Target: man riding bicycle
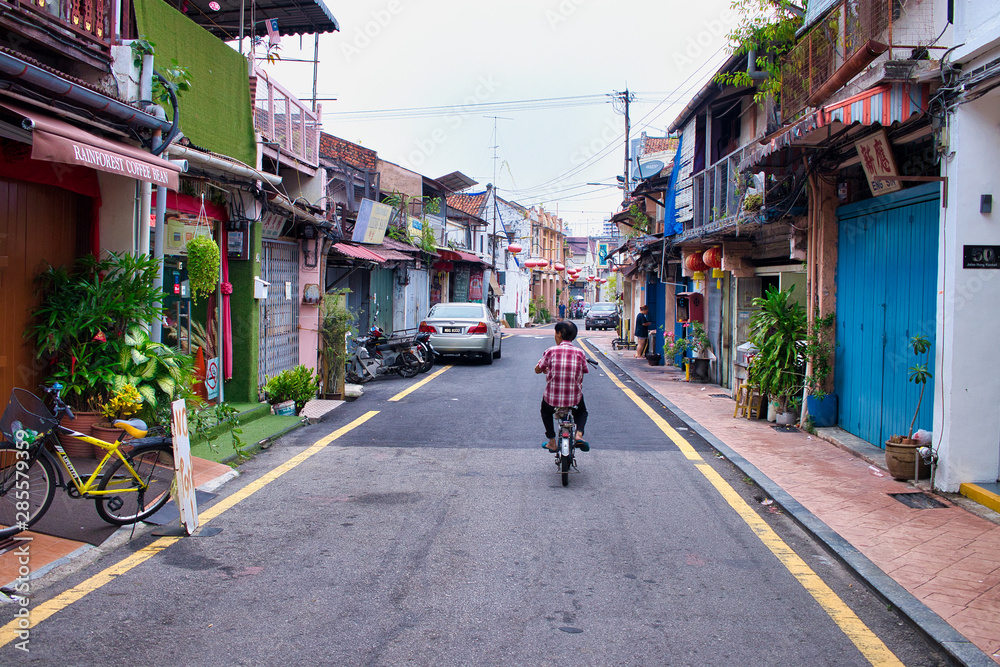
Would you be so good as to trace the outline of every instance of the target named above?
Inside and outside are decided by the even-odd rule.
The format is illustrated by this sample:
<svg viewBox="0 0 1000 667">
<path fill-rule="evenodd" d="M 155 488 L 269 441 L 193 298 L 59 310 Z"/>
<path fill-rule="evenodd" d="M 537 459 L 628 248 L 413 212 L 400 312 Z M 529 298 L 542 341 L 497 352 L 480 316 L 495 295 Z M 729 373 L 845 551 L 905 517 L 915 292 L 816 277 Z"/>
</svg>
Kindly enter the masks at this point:
<svg viewBox="0 0 1000 667">
<path fill-rule="evenodd" d="M 556 345 L 547 349 L 534 368 L 536 374 L 546 374 L 546 384 L 541 405 L 541 416 L 548 441 L 541 446 L 554 454 L 557 450 L 554 417 L 556 408 L 571 406 L 577 430 L 577 438 L 576 447 L 585 452 L 589 450 L 589 444 L 582 440 L 588 415 L 582 392 L 583 374 L 588 372 L 586 356 L 580 348 L 572 344 L 577 335 L 577 326 L 570 321 L 556 322 L 554 334 Z"/>
</svg>

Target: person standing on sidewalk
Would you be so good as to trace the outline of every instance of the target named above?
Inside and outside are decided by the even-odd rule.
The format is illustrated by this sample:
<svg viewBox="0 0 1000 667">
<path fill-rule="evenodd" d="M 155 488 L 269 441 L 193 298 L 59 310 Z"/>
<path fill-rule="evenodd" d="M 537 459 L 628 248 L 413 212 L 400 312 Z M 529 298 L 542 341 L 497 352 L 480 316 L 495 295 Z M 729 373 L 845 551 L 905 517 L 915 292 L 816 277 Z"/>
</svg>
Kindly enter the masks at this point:
<svg viewBox="0 0 1000 667">
<path fill-rule="evenodd" d="M 644 357 L 648 340 L 649 326 L 650 322 L 648 316 L 648 305 L 644 304 L 640 307 L 640 311 L 637 316 L 634 331 L 636 346 L 636 358 L 640 358 Z"/>
<path fill-rule="evenodd" d="M 561 320 L 565 319 L 566 310 L 566 306 L 564 303 L 560 303 L 559 306 L 559 319 Z"/>
</svg>

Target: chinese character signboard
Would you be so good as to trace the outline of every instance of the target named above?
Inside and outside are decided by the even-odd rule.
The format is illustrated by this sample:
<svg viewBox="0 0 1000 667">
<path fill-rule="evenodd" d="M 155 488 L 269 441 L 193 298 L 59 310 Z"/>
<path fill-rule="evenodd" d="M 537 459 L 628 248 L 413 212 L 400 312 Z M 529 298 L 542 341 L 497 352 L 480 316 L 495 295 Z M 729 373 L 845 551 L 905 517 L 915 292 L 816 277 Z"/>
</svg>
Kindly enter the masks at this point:
<svg viewBox="0 0 1000 667">
<path fill-rule="evenodd" d="M 470 271 L 469 290 L 468 301 L 482 302 L 483 296 L 483 271 L 480 269 Z"/>
<path fill-rule="evenodd" d="M 378 203 L 368 199 L 362 199 L 352 237 L 352 241 L 356 243 L 379 244 L 383 242 L 385 231 L 394 209 L 386 204 Z"/>
<path fill-rule="evenodd" d="M 598 265 L 602 268 L 607 268 L 608 264 L 609 244 L 606 242 L 602 242 L 598 244 Z"/>
<path fill-rule="evenodd" d="M 885 176 L 896 177 L 898 173 L 891 147 L 887 139 L 885 131 L 883 130 L 856 143 L 858 152 L 873 195 L 877 196 L 900 190 L 902 186 L 899 180 L 885 180 Z"/>
</svg>

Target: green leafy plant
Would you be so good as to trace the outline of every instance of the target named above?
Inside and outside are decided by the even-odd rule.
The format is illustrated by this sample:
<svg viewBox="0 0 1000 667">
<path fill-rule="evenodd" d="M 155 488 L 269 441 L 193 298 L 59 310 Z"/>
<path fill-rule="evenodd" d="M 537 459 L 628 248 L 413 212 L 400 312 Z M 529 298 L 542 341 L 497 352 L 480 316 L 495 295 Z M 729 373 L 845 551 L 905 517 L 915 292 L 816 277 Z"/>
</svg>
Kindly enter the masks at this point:
<svg viewBox="0 0 1000 667">
<path fill-rule="evenodd" d="M 677 339 L 672 332 L 666 333 L 663 347 L 664 359 L 671 363 L 678 355 L 687 358 L 689 352 L 696 355 L 709 346 L 710 342 L 703 323 L 699 322 L 692 322 L 686 329 L 687 336 Z"/>
<path fill-rule="evenodd" d="M 824 317 L 820 317 L 817 311 L 813 321 L 809 326 L 802 352 L 809 364 L 810 374 L 805 377 L 805 383 L 809 390 L 810 395 L 818 399 L 826 396 L 832 367 L 831 358 L 835 351 L 835 344 L 831 341 L 835 320 L 835 314 L 831 313 Z"/>
<path fill-rule="evenodd" d="M 759 350 L 750 363 L 749 378 L 751 383 L 760 387 L 761 391 L 777 398 L 780 412 L 787 412 L 790 398 L 802 388 L 804 380 L 803 371 L 804 360 L 803 349 L 806 332 L 806 314 L 802 306 L 789 300 L 794 290 L 794 285 L 784 292 L 774 287 L 769 287 L 764 296 L 754 299 L 753 305 L 760 309 L 751 316 L 749 331 L 749 339 Z"/>
<path fill-rule="evenodd" d="M 167 81 L 166 85 L 157 77 L 153 76 L 152 87 L 152 101 L 167 109 L 171 108 L 168 86 L 173 90 L 175 97 L 191 89 L 191 74 L 188 68 L 180 65 L 176 59 L 171 59 L 169 66 L 164 67 L 160 65 L 156 70 Z M 130 42 L 133 55 L 133 63 L 136 68 L 141 69 L 143 55 L 155 55 L 155 44 L 144 35 Z"/>
<path fill-rule="evenodd" d="M 189 355 L 185 355 L 166 345 L 152 341 L 146 331 L 138 326 L 133 326 L 122 339 L 112 381 L 112 391 L 120 392 L 128 385 L 133 386 L 141 397 L 143 404 L 143 414 L 157 418 L 159 410 L 177 398 L 185 396 L 193 381 L 193 360 Z"/>
<path fill-rule="evenodd" d="M 632 227 L 632 232 L 628 235 L 633 237 L 642 234 L 648 234 L 652 232 L 653 221 L 643 212 L 639 209 L 638 205 L 633 203 L 629 208 L 629 213 L 633 222 Z"/>
<path fill-rule="evenodd" d="M 220 250 L 213 238 L 207 236 L 197 235 L 188 242 L 186 248 L 188 260 L 188 276 L 193 301 L 197 304 L 198 294 L 208 296 L 214 293 L 219 282 L 220 268 Z"/>
<path fill-rule="evenodd" d="M 551 313 L 547 307 L 547 303 L 545 299 L 541 294 L 529 300 L 529 316 L 535 323 L 544 324 L 551 321 Z"/>
<path fill-rule="evenodd" d="M 756 52 L 755 65 L 759 71 L 766 72 L 768 76 L 761 81 L 754 80 L 745 69 L 733 72 L 721 72 L 712 79 L 716 82 L 737 87 L 756 87 L 755 102 L 761 102 L 770 94 L 777 98 L 780 94 L 782 81 L 780 60 L 795 44 L 795 33 L 802 24 L 803 10 L 787 0 L 733 0 L 731 6 L 739 15 L 739 24 L 727 35 L 733 55 L 743 55 Z"/>
<path fill-rule="evenodd" d="M 111 253 L 105 260 L 89 255 L 78 259 L 69 267 L 46 267 L 35 279 L 38 305 L 33 312 L 33 321 L 23 335 L 36 348 L 36 356 L 45 365 L 47 379 L 63 383 L 63 399 L 76 411 L 97 410 L 112 386 L 113 376 L 121 370 L 116 366 L 119 347 L 129 327 L 154 320 L 161 315 L 162 290 L 156 288 L 154 282 L 160 262 L 145 255 Z"/>
<path fill-rule="evenodd" d="M 750 194 L 745 197 L 743 203 L 743 209 L 748 212 L 755 212 L 760 210 L 763 205 L 763 195 L 758 193 Z"/>
<path fill-rule="evenodd" d="M 265 394 L 271 404 L 275 404 L 290 400 L 294 401 L 297 411 L 301 410 L 309 400 L 315 398 L 319 387 L 317 378 L 313 371 L 302 364 L 292 369 L 287 369 L 282 371 L 268 380 L 264 388 Z"/>
<path fill-rule="evenodd" d="M 319 333 L 323 344 L 322 353 L 323 366 L 322 381 L 326 392 L 340 391 L 340 380 L 344 373 L 347 356 L 346 349 L 346 335 L 352 331 L 356 316 L 345 304 L 347 294 L 351 290 L 343 289 L 325 295 L 322 303 Z"/>
<path fill-rule="evenodd" d="M 213 451 L 218 452 L 219 448 L 217 440 L 220 436 L 226 433 L 230 434 L 233 448 L 238 460 L 244 460 L 249 457 L 246 451 L 248 445 L 242 441 L 241 436 L 243 432 L 239 417 L 239 411 L 227 403 L 222 403 L 211 405 L 199 405 L 196 400 L 189 405 L 188 418 L 189 432 L 193 434 L 193 440 L 207 442 Z"/>
</svg>

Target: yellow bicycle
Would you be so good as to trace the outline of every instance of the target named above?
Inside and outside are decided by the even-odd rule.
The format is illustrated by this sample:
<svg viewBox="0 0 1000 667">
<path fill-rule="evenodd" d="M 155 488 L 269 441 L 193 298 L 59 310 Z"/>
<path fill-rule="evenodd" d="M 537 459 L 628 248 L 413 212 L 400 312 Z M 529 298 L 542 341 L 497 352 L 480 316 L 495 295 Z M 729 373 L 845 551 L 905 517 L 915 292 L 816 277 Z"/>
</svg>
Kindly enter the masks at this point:
<svg viewBox="0 0 1000 667">
<path fill-rule="evenodd" d="M 49 508 L 58 487 L 63 487 L 71 498 L 93 499 L 100 517 L 112 525 L 128 525 L 144 520 L 160 509 L 169 500 L 175 474 L 172 440 L 168 437 L 147 437 L 147 426 L 141 419 L 117 420 L 113 425 L 124 432 L 115 442 L 107 442 L 60 425 L 63 416 L 73 417 L 72 411 L 59 397 L 59 385 L 43 388 L 53 401 L 52 411 L 34 394 L 22 389 L 14 388 L 0 424 L 3 440 L 0 444 L 0 539 L 5 539 L 29 527 L 40 519 Z M 62 447 L 57 434 L 92 444 L 105 451 L 95 470 L 87 476 L 80 474 Z M 133 439 L 123 441 L 126 433 Z"/>
</svg>

